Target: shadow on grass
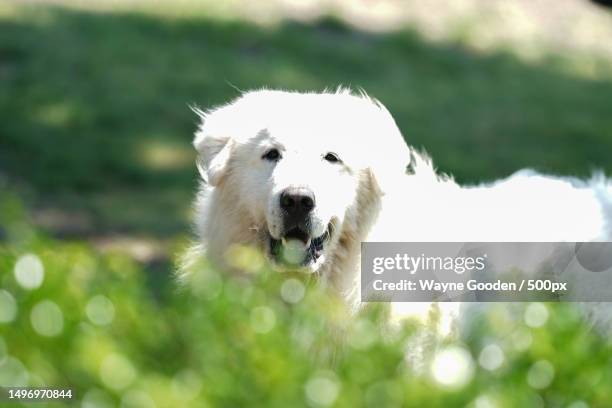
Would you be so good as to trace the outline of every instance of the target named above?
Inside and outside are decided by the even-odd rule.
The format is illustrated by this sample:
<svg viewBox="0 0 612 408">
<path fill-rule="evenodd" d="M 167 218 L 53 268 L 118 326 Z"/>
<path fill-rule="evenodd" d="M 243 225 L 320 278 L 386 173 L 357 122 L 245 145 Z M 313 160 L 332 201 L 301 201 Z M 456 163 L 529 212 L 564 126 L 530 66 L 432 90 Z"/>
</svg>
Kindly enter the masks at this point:
<svg viewBox="0 0 612 408">
<path fill-rule="evenodd" d="M 196 179 L 190 142 L 196 119 L 188 107 L 189 103 L 205 107 L 225 102 L 239 93 L 233 88 L 247 89 L 265 86 L 301 90 L 319 90 L 341 84 L 362 87 L 389 107 L 410 144 L 426 147 L 442 170 L 455 174 L 459 180 L 470 182 L 504 176 L 525 165 L 559 173 L 586 175 L 595 167 L 612 170 L 612 82 L 582 79 L 562 72 L 563 59 L 551 57 L 543 66 L 528 66 L 510 54 L 478 55 L 457 44 L 429 44 L 411 30 L 383 35 L 358 32 L 330 19 L 307 25 L 289 21 L 275 28 L 264 28 L 244 23 L 197 19 L 166 20 L 135 14 L 95 14 L 41 6 L 26 10 L 24 19 L 0 20 L 0 170 L 31 192 L 32 201 L 38 208 L 58 208 L 70 213 L 85 212 L 88 221 L 72 235 L 122 232 L 167 237 L 187 230 L 188 210 Z"/>
</svg>

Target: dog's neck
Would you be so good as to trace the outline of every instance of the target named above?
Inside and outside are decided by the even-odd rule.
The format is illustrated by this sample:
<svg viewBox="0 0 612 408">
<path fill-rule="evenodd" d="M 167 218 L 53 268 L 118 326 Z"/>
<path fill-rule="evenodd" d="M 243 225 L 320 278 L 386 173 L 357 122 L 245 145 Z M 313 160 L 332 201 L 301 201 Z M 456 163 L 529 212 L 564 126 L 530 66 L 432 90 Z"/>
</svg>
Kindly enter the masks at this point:
<svg viewBox="0 0 612 408">
<path fill-rule="evenodd" d="M 329 248 L 330 253 L 326 268 L 321 273 L 328 283 L 341 297 L 345 299 L 351 308 L 356 309 L 360 306 L 360 275 L 361 253 L 361 243 L 367 240 L 368 234 L 380 211 L 382 194 L 374 181 L 372 176 L 369 172 L 360 180 L 359 191 L 363 194 L 358 194 L 355 205 L 348 209 L 337 240 L 332 248 Z"/>
</svg>

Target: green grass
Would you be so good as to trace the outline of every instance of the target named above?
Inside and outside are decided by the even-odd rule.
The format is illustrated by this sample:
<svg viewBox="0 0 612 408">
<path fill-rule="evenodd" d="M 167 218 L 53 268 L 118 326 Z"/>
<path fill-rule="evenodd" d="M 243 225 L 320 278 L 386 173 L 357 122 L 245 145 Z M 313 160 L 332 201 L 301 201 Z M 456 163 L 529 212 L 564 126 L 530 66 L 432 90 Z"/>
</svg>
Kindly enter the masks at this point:
<svg viewBox="0 0 612 408">
<path fill-rule="evenodd" d="M 190 143 L 196 120 L 187 105 L 213 106 L 238 96 L 236 89 L 267 87 L 306 90 L 333 88 L 340 84 L 361 87 L 387 105 L 410 144 L 426 147 L 442 170 L 455 174 L 460 181 L 472 182 L 504 176 L 524 166 L 565 174 L 587 175 L 594 167 L 612 171 L 611 65 L 596 56 L 551 55 L 538 62 L 524 62 L 508 49 L 480 55 L 465 44 L 461 33 L 435 45 L 410 29 L 386 34 L 363 33 L 331 18 L 306 24 L 286 20 L 277 26 L 264 27 L 233 18 L 218 19 L 203 13 L 178 19 L 136 12 L 95 13 L 60 7 L 15 5 L 0 17 L 0 169 L 34 208 L 52 208 L 85 214 L 90 220 L 89 234 L 124 232 L 161 238 L 187 231 L 190 198 L 197 181 Z M 588 77 L 574 68 L 581 65 L 593 66 Z"/>
</svg>

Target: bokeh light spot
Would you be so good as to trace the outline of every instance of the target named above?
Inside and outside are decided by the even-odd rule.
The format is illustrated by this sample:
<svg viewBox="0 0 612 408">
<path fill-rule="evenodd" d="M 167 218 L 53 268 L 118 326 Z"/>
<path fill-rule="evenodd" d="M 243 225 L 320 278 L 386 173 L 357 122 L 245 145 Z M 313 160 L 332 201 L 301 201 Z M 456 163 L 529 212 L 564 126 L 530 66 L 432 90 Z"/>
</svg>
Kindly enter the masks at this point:
<svg viewBox="0 0 612 408">
<path fill-rule="evenodd" d="M 548 387 L 553 381 L 555 372 L 554 367 L 549 361 L 544 360 L 540 360 L 532 365 L 528 372 L 527 379 L 528 384 L 533 388 L 538 389 L 543 389 Z"/>
<path fill-rule="evenodd" d="M 17 314 L 17 304 L 13 296 L 8 291 L 0 289 L 0 323 L 8 323 L 12 322 L 15 318 Z"/>
<path fill-rule="evenodd" d="M 103 326 L 109 324 L 114 320 L 115 310 L 113 303 L 106 297 L 102 295 L 96 295 L 89 300 L 86 307 L 86 312 L 87 316 L 91 322 L 99 326 Z"/>
<path fill-rule="evenodd" d="M 266 306 L 260 306 L 253 309 L 251 313 L 250 319 L 251 325 L 254 331 L 262 334 L 267 333 L 273 329 L 276 323 L 276 316 L 273 310 Z"/>
<path fill-rule="evenodd" d="M 332 372 L 324 371 L 318 373 L 310 379 L 307 382 L 305 386 L 305 394 L 309 403 L 313 406 L 331 406 L 336 400 L 340 390 L 340 385 L 335 375 Z"/>
<path fill-rule="evenodd" d="M 29 377 L 29 373 L 23 364 L 16 358 L 9 356 L 0 363 L 0 386 L 5 387 L 23 387 L 28 385 Z"/>
<path fill-rule="evenodd" d="M 284 281 L 280 289 L 281 297 L 288 303 L 295 304 L 299 302 L 303 299 L 305 292 L 305 288 L 303 283 L 297 279 L 291 278 Z"/>
<path fill-rule="evenodd" d="M 39 257 L 33 254 L 25 254 L 19 258 L 15 264 L 14 271 L 14 275 L 17 282 L 22 288 L 29 290 L 37 289 L 42 285 L 44 277 L 44 267 L 42 262 Z"/>
<path fill-rule="evenodd" d="M 64 319 L 63 314 L 59 306 L 51 300 L 43 300 L 35 305 L 32 309 L 30 316 L 31 323 L 33 328 L 39 335 L 49 337 L 57 336 L 62 332 L 64 324 Z"/>
<path fill-rule="evenodd" d="M 474 366 L 471 355 L 465 348 L 458 346 L 451 346 L 442 350 L 436 354 L 433 360 L 431 368 L 433 377 L 440 385 L 451 388 L 459 388 L 464 386 L 472 379 L 474 371 Z"/>
<path fill-rule="evenodd" d="M 99 375 L 104 384 L 110 388 L 116 390 L 121 390 L 127 388 L 134 380 L 136 376 L 136 371 L 130 360 L 120 354 L 115 353 L 111 353 L 105 357 L 100 367 Z"/>
<path fill-rule="evenodd" d="M 238 245 L 233 245 L 228 250 L 225 255 L 228 264 L 233 267 L 242 271 L 254 273 L 260 270 L 264 264 L 264 259 L 261 253 L 255 249 L 250 247 Z"/>
<path fill-rule="evenodd" d="M 473 404 L 474 408 L 497 408 L 498 405 L 488 396 L 486 395 L 481 395 L 475 400 Z"/>
<path fill-rule="evenodd" d="M 501 367 L 505 359 L 504 352 L 498 345 L 494 344 L 489 345 L 485 346 L 479 355 L 479 363 L 485 370 L 493 371 Z"/>
<path fill-rule="evenodd" d="M 288 264 L 293 265 L 300 265 L 305 258 L 307 254 L 308 249 L 304 243 L 299 240 L 289 239 L 282 247 L 282 252 L 281 256 Z"/>
<path fill-rule="evenodd" d="M 531 303 L 525 310 L 524 316 L 524 320 L 527 325 L 532 328 L 536 328 L 544 326 L 548 320 L 549 314 L 547 307 L 541 303 Z"/>
</svg>

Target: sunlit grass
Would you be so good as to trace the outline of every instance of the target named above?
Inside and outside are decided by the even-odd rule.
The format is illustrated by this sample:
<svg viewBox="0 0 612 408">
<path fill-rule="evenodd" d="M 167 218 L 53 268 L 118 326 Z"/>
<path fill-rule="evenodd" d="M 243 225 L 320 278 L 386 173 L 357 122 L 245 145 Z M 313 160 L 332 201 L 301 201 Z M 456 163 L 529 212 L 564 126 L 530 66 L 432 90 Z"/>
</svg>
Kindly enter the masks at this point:
<svg viewBox="0 0 612 408">
<path fill-rule="evenodd" d="M 59 127 L 66 126 L 69 120 L 74 117 L 74 108 L 62 102 L 53 104 L 42 106 L 34 114 L 32 120 L 39 121 L 48 126 L 54 126 Z"/>
<path fill-rule="evenodd" d="M 206 109 L 238 96 L 238 89 L 270 87 L 313 91 L 345 85 L 363 88 L 388 106 L 410 145 L 427 148 L 441 169 L 456 175 L 460 181 L 479 181 L 504 176 L 524 166 L 565 174 L 586 175 L 595 167 L 609 170 L 612 137 L 610 64 L 604 51 L 598 53 L 577 43 L 567 52 L 533 40 L 529 30 L 520 35 L 505 28 L 512 18 L 499 26 L 470 5 L 438 7 L 435 14 L 413 4 L 387 3 L 369 12 L 365 4 L 324 2 L 319 4 L 290 1 L 250 2 L 79 2 L 67 1 L 3 3 L 0 40 L 0 116 L 3 147 L 0 151 L 0 170 L 41 214 L 77 214 L 73 217 L 54 217 L 66 225 L 48 227 L 59 235 L 115 232 L 161 236 L 187 230 L 191 196 L 198 183 L 190 141 L 197 121 L 188 105 Z M 608 21 L 605 13 L 584 2 L 586 20 Z M 523 36 L 519 42 L 487 40 L 485 46 L 477 45 L 484 37 L 503 34 Z M 401 8 L 396 25 L 382 21 L 392 8 Z M 375 33 L 356 24 L 354 20 L 383 24 Z M 525 58 L 522 53 L 536 48 L 538 58 Z M 257 21 L 260 17 L 278 21 L 271 25 Z M 79 220 L 72 229 L 70 220 Z M 547 20 L 547 30 L 555 23 Z"/>
<path fill-rule="evenodd" d="M 189 145 L 174 143 L 174 144 L 162 141 L 155 141 L 155 137 L 152 137 L 151 140 L 145 142 L 138 149 L 144 163 L 148 167 L 153 171 L 158 171 L 184 169 L 187 167 L 191 168 L 195 162 L 195 153 Z"/>
</svg>

